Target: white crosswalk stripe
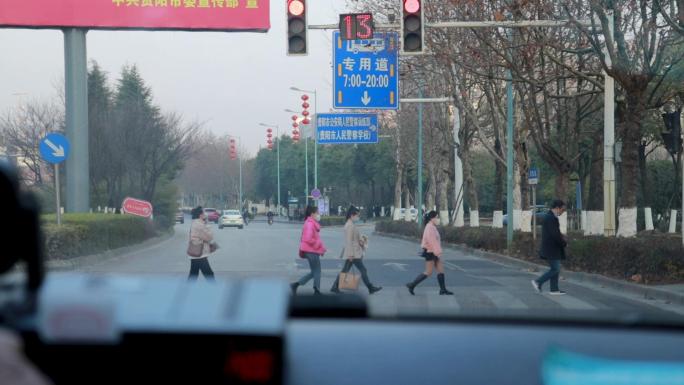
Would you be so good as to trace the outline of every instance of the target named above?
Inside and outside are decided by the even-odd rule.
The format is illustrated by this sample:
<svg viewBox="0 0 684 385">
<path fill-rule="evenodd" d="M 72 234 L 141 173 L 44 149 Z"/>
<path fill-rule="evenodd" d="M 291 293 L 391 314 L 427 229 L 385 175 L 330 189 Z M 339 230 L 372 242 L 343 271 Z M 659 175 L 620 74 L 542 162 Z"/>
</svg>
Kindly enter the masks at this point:
<svg viewBox="0 0 684 385">
<path fill-rule="evenodd" d="M 492 303 L 499 309 L 513 309 L 517 310 L 524 309 L 528 309 L 529 307 L 519 299 L 515 297 L 509 293 L 503 290 L 483 290 L 482 293 L 489 298 Z"/>
<path fill-rule="evenodd" d="M 575 297 L 568 295 L 555 296 L 545 293 L 544 296 L 549 299 L 559 304 L 564 308 L 572 310 L 595 310 L 598 308 L 590 304 Z"/>
</svg>

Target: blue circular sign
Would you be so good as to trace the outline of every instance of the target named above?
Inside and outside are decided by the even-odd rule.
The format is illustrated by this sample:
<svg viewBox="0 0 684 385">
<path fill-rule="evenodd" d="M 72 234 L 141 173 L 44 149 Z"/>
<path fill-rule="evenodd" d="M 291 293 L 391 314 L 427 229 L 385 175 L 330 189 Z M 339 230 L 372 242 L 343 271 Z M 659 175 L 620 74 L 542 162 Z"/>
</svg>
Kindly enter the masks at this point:
<svg viewBox="0 0 684 385">
<path fill-rule="evenodd" d="M 63 162 L 68 157 L 70 146 L 68 139 L 63 135 L 56 133 L 50 133 L 43 138 L 40 142 L 39 147 L 42 158 L 49 163 L 56 164 Z"/>
<path fill-rule="evenodd" d="M 311 196 L 316 199 L 320 198 L 321 194 L 320 190 L 316 188 L 311 191 Z"/>
</svg>

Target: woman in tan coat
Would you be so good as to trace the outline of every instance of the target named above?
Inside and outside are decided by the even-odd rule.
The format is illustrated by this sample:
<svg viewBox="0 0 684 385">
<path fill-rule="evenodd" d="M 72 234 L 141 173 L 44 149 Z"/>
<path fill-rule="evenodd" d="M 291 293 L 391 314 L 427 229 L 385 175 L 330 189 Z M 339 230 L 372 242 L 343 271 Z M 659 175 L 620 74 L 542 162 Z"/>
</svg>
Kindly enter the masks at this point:
<svg viewBox="0 0 684 385">
<path fill-rule="evenodd" d="M 202 244 L 202 253 L 198 256 L 194 256 L 188 255 L 191 261 L 191 265 L 188 280 L 196 280 L 201 272 L 207 280 L 214 280 L 214 274 L 209 264 L 208 257 L 211 252 L 211 243 L 213 240 L 213 235 L 205 220 L 205 214 L 202 207 L 198 206 L 191 211 L 192 220 L 190 234 L 190 242 L 196 245 Z"/>
<path fill-rule="evenodd" d="M 346 216 L 347 220 L 344 227 L 345 233 L 345 243 L 342 257 L 346 259 L 342 272 L 347 274 L 352 266 L 356 266 L 361 274 L 362 279 L 370 294 L 372 294 L 382 289 L 382 287 L 373 286 L 370 281 L 365 267 L 363 263 L 363 259 L 367 245 L 367 239 L 361 236 L 355 224 L 359 219 L 359 210 L 352 205 L 347 212 Z M 331 289 L 332 293 L 340 293 L 339 286 L 339 274 Z"/>
</svg>

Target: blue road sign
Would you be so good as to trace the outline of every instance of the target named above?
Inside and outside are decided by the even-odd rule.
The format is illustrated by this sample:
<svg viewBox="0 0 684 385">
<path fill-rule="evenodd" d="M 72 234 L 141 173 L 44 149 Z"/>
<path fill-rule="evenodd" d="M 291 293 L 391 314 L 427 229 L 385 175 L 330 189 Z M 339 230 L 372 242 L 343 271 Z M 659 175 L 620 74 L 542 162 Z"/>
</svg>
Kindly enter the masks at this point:
<svg viewBox="0 0 684 385">
<path fill-rule="evenodd" d="M 398 60 L 398 34 L 394 32 L 375 32 L 374 38 L 365 40 L 350 40 L 344 41 L 340 38 L 339 31 L 333 31 L 334 48 L 333 53 L 333 74 L 334 84 L 333 107 L 337 109 L 398 109 L 399 101 Z"/>
<path fill-rule="evenodd" d="M 318 144 L 357 144 L 378 143 L 378 118 L 376 114 L 348 114 L 340 113 L 338 114 L 317 114 L 317 140 Z"/>
<path fill-rule="evenodd" d="M 39 147 L 42 158 L 49 163 L 56 164 L 63 162 L 68 157 L 70 146 L 68 139 L 63 135 L 56 133 L 49 133 L 40 142 Z"/>
<path fill-rule="evenodd" d="M 529 169 L 528 178 L 528 184 L 538 184 L 539 174 L 538 170 L 536 167 L 532 167 Z"/>
</svg>

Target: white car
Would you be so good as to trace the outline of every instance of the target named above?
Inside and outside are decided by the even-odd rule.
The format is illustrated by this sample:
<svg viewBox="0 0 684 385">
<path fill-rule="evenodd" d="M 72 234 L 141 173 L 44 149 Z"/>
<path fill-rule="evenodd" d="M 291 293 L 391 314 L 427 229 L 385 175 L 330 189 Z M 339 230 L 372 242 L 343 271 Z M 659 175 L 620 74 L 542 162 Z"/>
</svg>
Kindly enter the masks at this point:
<svg viewBox="0 0 684 385">
<path fill-rule="evenodd" d="M 242 215 L 239 210 L 223 210 L 222 214 L 219 220 L 219 229 L 223 229 L 225 227 L 238 227 L 238 229 L 243 229 L 244 225 L 244 221 Z"/>
</svg>

